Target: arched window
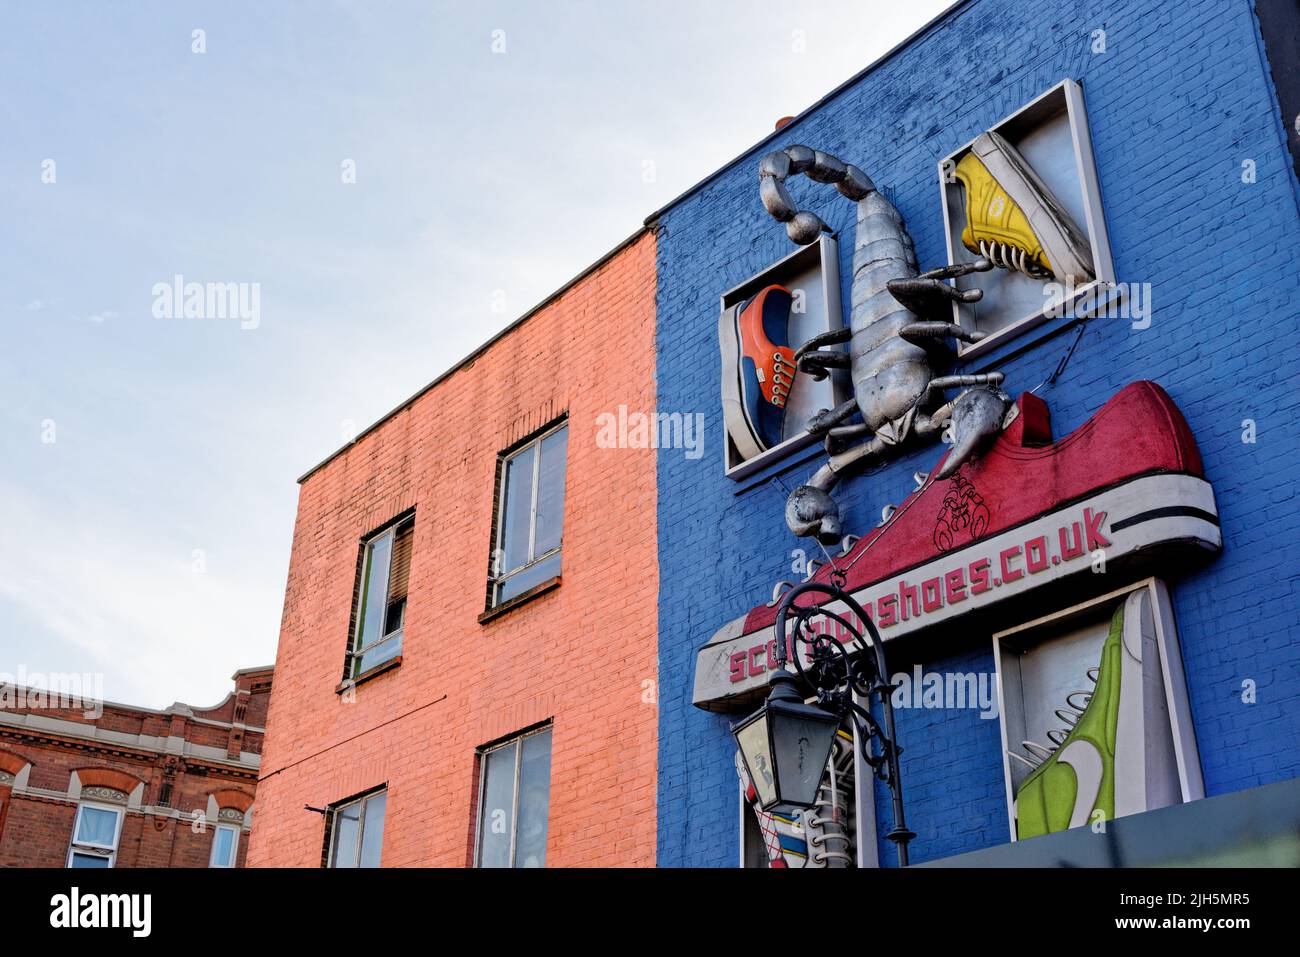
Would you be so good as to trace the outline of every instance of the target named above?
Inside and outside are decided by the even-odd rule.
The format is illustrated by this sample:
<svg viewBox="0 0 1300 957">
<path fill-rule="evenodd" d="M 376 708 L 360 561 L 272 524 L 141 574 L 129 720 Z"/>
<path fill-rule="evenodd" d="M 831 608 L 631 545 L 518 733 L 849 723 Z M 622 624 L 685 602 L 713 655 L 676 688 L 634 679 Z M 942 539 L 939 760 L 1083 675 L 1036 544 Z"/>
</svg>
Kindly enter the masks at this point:
<svg viewBox="0 0 1300 957">
<path fill-rule="evenodd" d="M 233 868 L 237 866 L 240 835 L 244 820 L 244 812 L 234 807 L 221 807 L 218 814 L 218 822 L 213 829 L 212 845 L 209 864 L 210 868 Z"/>
</svg>

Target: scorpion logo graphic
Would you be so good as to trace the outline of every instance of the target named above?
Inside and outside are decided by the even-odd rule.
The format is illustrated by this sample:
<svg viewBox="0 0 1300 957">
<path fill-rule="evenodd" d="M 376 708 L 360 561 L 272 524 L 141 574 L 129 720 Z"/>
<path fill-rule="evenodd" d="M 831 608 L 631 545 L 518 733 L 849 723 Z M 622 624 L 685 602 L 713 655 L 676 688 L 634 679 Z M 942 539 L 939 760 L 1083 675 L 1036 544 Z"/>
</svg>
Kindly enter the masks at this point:
<svg viewBox="0 0 1300 957">
<path fill-rule="evenodd" d="M 933 541 L 941 552 L 949 551 L 958 541 L 963 532 L 968 540 L 973 541 L 981 537 L 987 528 L 990 520 L 989 508 L 971 481 L 958 472 L 953 478 L 944 496 L 933 534 Z"/>
<path fill-rule="evenodd" d="M 863 171 L 824 152 L 797 145 L 767 154 L 760 162 L 760 198 L 769 215 L 786 225 L 787 235 L 797 245 L 809 245 L 830 228 L 816 213 L 799 210 L 784 184 L 788 176 L 801 174 L 818 183 L 833 184 L 840 194 L 858 204 L 849 326 L 810 338 L 794 354 L 798 369 L 820 381 L 833 369 L 849 369 L 854 397 L 831 410 L 822 410 L 807 422 L 810 433 L 823 437 L 829 459 L 808 482 L 792 491 L 786 506 L 786 524 L 795 535 L 813 537 L 825 545 L 840 543 L 843 532 L 838 507 L 829 493 L 845 474 L 914 437 L 938 434 L 951 422 L 953 449 L 935 479 L 948 478 L 1002 429 L 1012 407 L 1010 397 L 1000 390 L 1004 374 L 935 375 L 953 361 L 946 339 L 977 342 L 985 336 L 941 318 L 954 300 L 973 303 L 982 297 L 981 289 L 962 291 L 944 280 L 991 269 L 995 264 L 987 257 L 918 274 L 914 245 L 899 212 Z M 944 389 L 967 388 L 952 402 L 945 401 Z M 824 348 L 849 343 L 848 352 Z M 846 423 L 857 412 L 862 422 Z"/>
</svg>

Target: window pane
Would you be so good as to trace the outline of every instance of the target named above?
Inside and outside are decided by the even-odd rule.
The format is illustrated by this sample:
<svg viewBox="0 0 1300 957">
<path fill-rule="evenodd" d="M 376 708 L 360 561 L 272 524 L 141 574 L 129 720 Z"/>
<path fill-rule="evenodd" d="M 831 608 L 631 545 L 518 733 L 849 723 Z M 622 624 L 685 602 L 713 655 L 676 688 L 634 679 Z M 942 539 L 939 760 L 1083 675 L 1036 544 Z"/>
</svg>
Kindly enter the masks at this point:
<svg viewBox="0 0 1300 957">
<path fill-rule="evenodd" d="M 537 512 L 534 555 L 540 555 L 560 545 L 563 520 L 567 442 L 567 427 L 561 429 L 547 437 L 540 444 L 540 461 L 538 479 Z"/>
<path fill-rule="evenodd" d="M 356 867 L 357 843 L 359 829 L 360 805 L 355 803 L 336 811 L 334 822 L 335 838 L 334 853 L 330 866 L 344 868 Z"/>
<path fill-rule="evenodd" d="M 73 853 L 69 866 L 73 868 L 109 868 L 109 858 L 93 855 Z"/>
<path fill-rule="evenodd" d="M 359 867 L 379 867 L 380 863 L 386 806 L 386 792 L 375 795 L 364 802 L 364 811 L 365 819 Z"/>
<path fill-rule="evenodd" d="M 115 842 L 118 812 L 94 807 L 82 807 L 75 842 L 101 845 L 111 847 L 115 846 Z"/>
<path fill-rule="evenodd" d="M 394 535 L 391 565 L 391 572 L 388 593 L 388 601 L 390 605 L 406 596 L 409 583 L 409 573 L 413 549 L 413 536 L 414 526 L 413 522 L 408 522 L 397 529 Z M 393 622 L 387 622 L 386 629 L 391 632 L 394 627 Z"/>
<path fill-rule="evenodd" d="M 551 733 L 549 730 L 523 739 L 519 788 L 520 788 L 515 861 L 516 867 L 543 867 L 545 863 L 548 822 L 550 766 L 551 756 Z"/>
<path fill-rule="evenodd" d="M 214 845 L 210 864 L 215 867 L 233 867 L 234 861 L 235 839 L 237 832 L 225 827 L 218 827 L 214 834 Z"/>
<path fill-rule="evenodd" d="M 358 614 L 361 625 L 355 647 L 360 648 L 380 638 L 386 602 L 392 541 L 392 536 L 388 533 L 367 546 L 368 553 L 361 591 L 361 607 Z"/>
<path fill-rule="evenodd" d="M 557 553 L 506 580 L 498 587 L 496 604 L 514 597 L 543 582 L 559 574 L 560 570 L 560 553 Z"/>
<path fill-rule="evenodd" d="M 401 653 L 402 643 L 402 635 L 399 634 L 379 644 L 373 645 L 354 658 L 353 675 L 358 675 L 394 658 Z"/>
<path fill-rule="evenodd" d="M 485 754 L 486 769 L 483 791 L 480 797 L 479 834 L 479 867 L 508 867 L 510 863 L 510 843 L 513 818 L 515 760 L 517 742 Z"/>
<path fill-rule="evenodd" d="M 502 509 L 502 525 L 499 548 L 503 558 L 496 574 L 503 574 L 526 563 L 529 557 L 529 541 L 532 503 L 532 483 L 536 446 L 531 446 L 507 461 L 504 487 L 505 496 Z"/>
</svg>

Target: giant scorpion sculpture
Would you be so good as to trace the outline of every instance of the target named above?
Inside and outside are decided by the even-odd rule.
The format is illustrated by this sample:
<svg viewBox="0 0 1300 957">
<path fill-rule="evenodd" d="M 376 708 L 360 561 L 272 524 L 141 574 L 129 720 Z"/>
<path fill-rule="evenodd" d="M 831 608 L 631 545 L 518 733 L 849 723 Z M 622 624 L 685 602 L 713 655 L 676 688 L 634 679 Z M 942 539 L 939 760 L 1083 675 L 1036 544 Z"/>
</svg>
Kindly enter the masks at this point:
<svg viewBox="0 0 1300 957">
<path fill-rule="evenodd" d="M 785 225 L 790 240 L 806 246 L 831 229 L 816 213 L 799 210 L 784 185 L 788 176 L 802 173 L 815 182 L 833 184 L 839 193 L 858 204 L 849 326 L 816 336 L 795 351 L 796 368 L 820 381 L 833 369 L 849 369 L 854 398 L 810 418 L 807 429 L 824 440 L 829 459 L 808 482 L 793 490 L 786 505 L 786 524 L 795 535 L 813 537 L 828 546 L 844 536 L 838 508 L 829 493 L 845 474 L 913 437 L 939 433 L 951 422 L 952 450 L 936 478 L 947 478 L 1002 429 L 1012 407 L 1010 398 L 998 388 L 1005 376 L 999 372 L 970 375 L 935 375 L 953 360 L 946 339 L 976 342 L 985 336 L 950 322 L 952 301 L 975 302 L 982 297 L 981 289 L 961 291 L 944 280 L 993 268 L 995 263 L 984 255 L 972 263 L 942 267 L 918 275 L 913 242 L 897 209 L 861 170 L 824 152 L 797 145 L 765 155 L 760 164 L 760 195 L 765 209 Z M 967 388 L 952 401 L 945 401 L 944 389 Z M 848 342 L 848 353 L 823 348 Z M 847 423 L 856 412 L 861 414 L 861 423 Z"/>
</svg>

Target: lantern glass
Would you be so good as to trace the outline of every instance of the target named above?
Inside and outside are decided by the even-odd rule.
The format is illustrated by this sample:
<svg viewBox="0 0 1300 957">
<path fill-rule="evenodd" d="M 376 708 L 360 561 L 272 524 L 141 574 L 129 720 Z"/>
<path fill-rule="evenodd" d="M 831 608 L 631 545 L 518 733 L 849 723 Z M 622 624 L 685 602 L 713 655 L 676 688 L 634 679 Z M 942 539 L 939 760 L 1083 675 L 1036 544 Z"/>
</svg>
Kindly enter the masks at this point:
<svg viewBox="0 0 1300 957">
<path fill-rule="evenodd" d="M 775 764 L 778 774 L 778 797 L 782 805 L 799 808 L 811 808 L 814 804 L 840 722 L 838 718 L 818 708 L 802 704 L 775 702 L 769 708 L 769 722 Z"/>
<path fill-rule="evenodd" d="M 839 718 L 819 708 L 782 696 L 778 691 L 755 713 L 732 729 L 763 810 L 811 808 L 814 804 L 840 722 Z"/>
<path fill-rule="evenodd" d="M 735 731 L 735 736 L 750 777 L 755 787 L 759 803 L 765 809 L 775 805 L 777 801 L 776 782 L 768 730 L 767 711 L 766 706 Z"/>
</svg>

